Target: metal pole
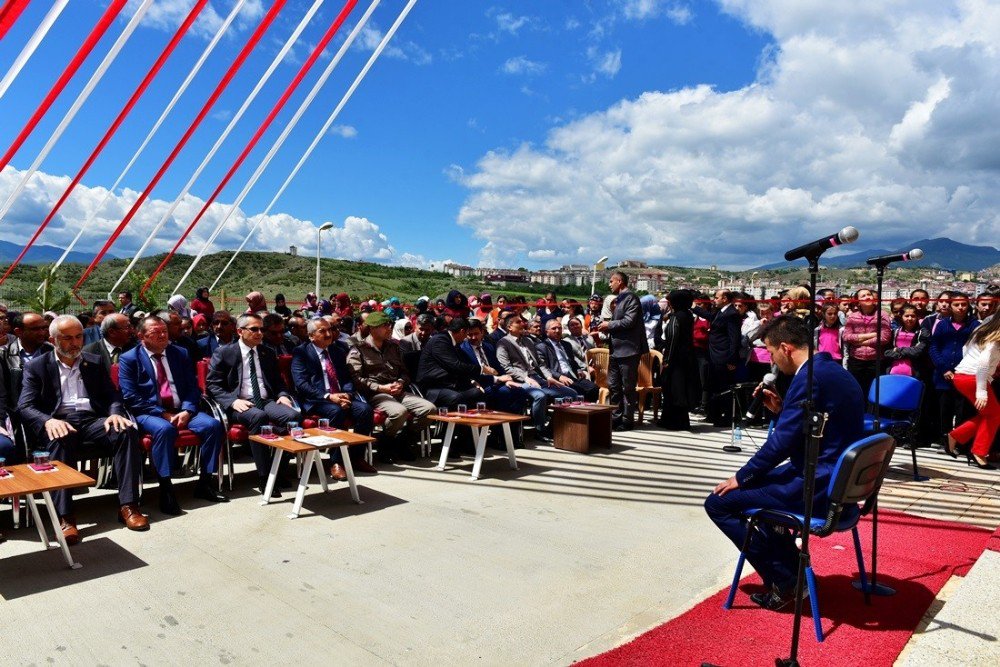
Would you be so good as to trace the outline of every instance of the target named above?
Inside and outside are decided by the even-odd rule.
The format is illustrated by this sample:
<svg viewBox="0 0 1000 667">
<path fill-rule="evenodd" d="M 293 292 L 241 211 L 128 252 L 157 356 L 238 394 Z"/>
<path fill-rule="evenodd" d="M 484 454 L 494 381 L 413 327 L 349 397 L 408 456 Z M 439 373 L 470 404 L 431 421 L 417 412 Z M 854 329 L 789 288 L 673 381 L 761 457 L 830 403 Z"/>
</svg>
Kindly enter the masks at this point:
<svg viewBox="0 0 1000 667">
<path fill-rule="evenodd" d="M 316 272 L 315 293 L 318 297 L 320 293 L 320 273 L 321 269 L 320 265 L 321 253 L 321 234 L 322 228 L 317 228 L 316 257 Z"/>
</svg>

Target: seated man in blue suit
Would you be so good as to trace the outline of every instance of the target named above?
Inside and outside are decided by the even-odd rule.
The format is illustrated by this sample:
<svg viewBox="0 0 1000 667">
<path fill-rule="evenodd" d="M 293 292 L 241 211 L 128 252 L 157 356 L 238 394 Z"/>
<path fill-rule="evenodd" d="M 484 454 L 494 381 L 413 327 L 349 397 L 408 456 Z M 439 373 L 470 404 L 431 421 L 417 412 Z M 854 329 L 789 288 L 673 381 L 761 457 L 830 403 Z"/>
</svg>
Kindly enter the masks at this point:
<svg viewBox="0 0 1000 667">
<path fill-rule="evenodd" d="M 804 476 L 806 445 L 804 426 L 806 415 L 802 405 L 806 395 L 809 338 L 813 335 L 811 328 L 799 318 L 787 316 L 775 319 L 762 331 L 762 337 L 774 363 L 793 379 L 784 399 L 764 388 L 764 405 L 778 415 L 777 423 L 763 446 L 734 476 L 719 484 L 704 503 L 707 514 L 732 542 L 741 548 L 748 528 L 741 514 L 751 508 L 780 509 L 800 514 L 804 512 Z M 832 472 L 842 452 L 862 437 L 865 398 L 856 380 L 827 353 L 818 353 L 813 359 L 815 409 L 829 415 L 820 447 L 816 475 L 814 516 L 823 516 L 827 508 L 827 489 Z M 760 526 L 748 545 L 747 558 L 762 578 L 768 590 L 750 596 L 755 603 L 766 609 L 777 610 L 793 601 L 798 569 L 799 552 L 791 535 L 786 532 L 779 533 L 766 526 Z"/>
<path fill-rule="evenodd" d="M 225 429 L 218 420 L 198 410 L 202 396 L 197 382 L 193 363 L 184 349 L 170 343 L 165 322 L 157 316 L 148 316 L 140 322 L 138 332 L 140 345 L 121 355 L 119 362 L 119 382 L 125 404 L 138 423 L 141 432 L 149 434 L 153 439 L 151 458 L 158 475 L 160 490 L 160 511 L 170 515 L 180 515 L 181 510 L 173 490 L 171 478 L 176 467 L 175 444 L 179 430 L 187 429 L 195 433 L 201 441 L 200 454 L 201 473 L 194 491 L 194 497 L 214 502 L 228 502 L 227 498 L 213 489 L 213 478 L 217 473 Z"/>
<path fill-rule="evenodd" d="M 354 432 L 368 436 L 373 430 L 373 408 L 355 392 L 344 350 L 333 343 L 333 328 L 324 318 L 313 318 L 307 324 L 307 333 L 310 340 L 296 347 L 293 352 L 291 369 L 292 379 L 304 413 L 330 419 L 331 425 L 344 429 L 347 417 L 352 417 Z M 359 472 L 376 473 L 376 469 L 365 461 L 362 454 L 364 446 L 356 446 L 352 448 L 352 467 Z M 347 480 L 339 448 L 332 448 L 330 476 L 338 480 Z"/>
<path fill-rule="evenodd" d="M 485 393 L 485 400 L 489 408 L 521 415 L 524 411 L 529 398 L 527 392 L 509 375 L 494 376 L 483 374 L 478 377 L 477 382 Z M 485 339 L 486 335 L 484 323 L 477 319 L 470 319 L 467 337 L 460 347 L 471 362 L 496 369 L 501 367 L 496 355 L 495 347 Z"/>
</svg>

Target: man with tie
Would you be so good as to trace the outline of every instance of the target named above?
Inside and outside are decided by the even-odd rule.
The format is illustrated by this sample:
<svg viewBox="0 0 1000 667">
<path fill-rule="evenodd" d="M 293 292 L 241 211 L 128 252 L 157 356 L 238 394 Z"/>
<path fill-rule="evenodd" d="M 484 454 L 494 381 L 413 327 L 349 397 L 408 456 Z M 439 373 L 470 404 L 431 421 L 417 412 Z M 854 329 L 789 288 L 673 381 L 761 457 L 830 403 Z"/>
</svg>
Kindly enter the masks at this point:
<svg viewBox="0 0 1000 667">
<path fill-rule="evenodd" d="M 121 355 L 135 347 L 134 329 L 128 317 L 118 312 L 105 317 L 101 325 L 102 339 L 85 346 L 82 351 L 99 355 L 109 370 L 112 365 L 118 363 Z"/>
<path fill-rule="evenodd" d="M 305 414 L 313 414 L 330 420 L 331 425 L 344 429 L 346 420 L 350 415 L 355 433 L 370 435 L 373 429 L 374 414 L 372 407 L 355 393 L 354 385 L 346 363 L 346 353 L 338 346 L 333 344 L 333 329 L 324 318 L 313 318 L 306 324 L 309 341 L 295 348 L 292 354 L 291 375 Z M 356 471 L 374 473 L 378 471 L 363 458 L 364 446 L 351 447 L 352 466 Z M 339 448 L 332 448 L 330 476 L 342 481 L 347 479 Z"/>
<path fill-rule="evenodd" d="M 590 335 L 584 335 L 583 330 L 583 324 L 579 318 L 572 317 L 567 320 L 568 335 L 564 338 L 570 345 L 579 366 L 584 367 L 589 366 L 586 356 L 586 352 L 595 347 L 594 341 Z"/>
<path fill-rule="evenodd" d="M 528 402 L 528 395 L 519 383 L 509 375 L 494 375 L 482 374 L 477 378 L 477 382 L 483 389 L 488 407 L 505 412 L 522 414 Z M 501 368 L 494 346 L 486 340 L 485 326 L 479 319 L 471 319 L 469 323 L 469 328 L 465 341 L 461 343 L 461 348 L 470 360 L 483 366 L 497 369 Z"/>
<path fill-rule="evenodd" d="M 236 338 L 236 321 L 228 311 L 218 310 L 213 313 L 211 321 L 211 331 L 205 336 L 196 341 L 202 352 L 203 358 L 210 358 L 218 347 L 232 343 Z"/>
<path fill-rule="evenodd" d="M 552 436 L 547 426 L 547 399 L 564 398 L 577 398 L 578 394 L 555 379 L 547 367 L 540 363 L 535 349 L 526 332 L 526 320 L 519 315 L 514 315 L 507 320 L 508 335 L 501 339 L 497 348 L 497 357 L 504 373 L 521 384 L 532 400 L 531 414 L 537 438 L 545 442 L 552 442 Z"/>
<path fill-rule="evenodd" d="M 589 379 L 589 375 L 586 365 L 579 365 L 568 342 L 564 341 L 562 337 L 562 324 L 557 318 L 550 318 L 545 325 L 546 338 L 536 344 L 536 351 L 543 365 L 547 366 L 553 377 L 565 386 L 583 396 L 586 401 L 597 401 L 599 390 L 598 386 Z"/>
<path fill-rule="evenodd" d="M 497 376 L 497 370 L 478 361 L 471 363 L 459 347 L 465 340 L 469 325 L 468 320 L 464 317 L 454 317 L 448 324 L 445 331 L 433 335 L 421 351 L 416 382 L 425 393 L 427 399 L 438 406 L 453 409 L 460 404 L 473 405 L 485 398 L 483 391 L 476 381 L 480 375 Z"/>
<path fill-rule="evenodd" d="M 237 342 L 217 348 L 213 355 L 206 382 L 208 395 L 227 411 L 230 420 L 243 425 L 253 434 L 257 434 L 266 422 L 272 422 L 284 430 L 289 422 L 298 420 L 300 415 L 280 374 L 276 357 L 271 351 L 261 346 L 263 335 L 263 324 L 260 316 L 244 314 L 237 319 Z M 270 465 L 268 458 L 270 448 L 252 441 L 250 445 L 262 493 L 266 486 Z M 281 496 L 275 490 L 273 497 Z"/>
<path fill-rule="evenodd" d="M 112 459 L 118 484 L 119 521 L 131 530 L 142 531 L 149 529 L 148 520 L 138 508 L 140 469 L 142 458 L 135 426 L 126 416 L 121 395 L 112 382 L 100 358 L 83 351 L 83 326 L 75 316 L 62 315 L 54 318 L 49 330 L 56 349 L 30 361 L 24 369 L 23 388 L 17 408 L 20 418 L 37 443 L 49 449 L 52 458 L 74 466 L 82 445 L 86 444 Z M 63 533 L 68 543 L 77 544 L 80 539 L 72 509 L 72 499 L 69 491 L 54 491 L 52 495 Z"/>
<path fill-rule="evenodd" d="M 200 475 L 194 491 L 194 497 L 214 502 L 228 502 L 227 498 L 213 489 L 213 478 L 217 474 L 222 444 L 225 436 L 222 423 L 200 410 L 201 392 L 198 386 L 193 363 L 183 349 L 169 342 L 166 325 L 159 317 L 149 316 L 140 321 L 138 334 L 141 344 L 120 356 L 119 381 L 124 402 L 138 423 L 140 431 L 152 437 L 151 459 L 157 472 L 160 488 L 159 508 L 167 515 L 180 515 L 181 510 L 172 487 L 172 476 L 176 467 L 175 442 L 181 429 L 191 430 L 200 439 Z"/>
</svg>

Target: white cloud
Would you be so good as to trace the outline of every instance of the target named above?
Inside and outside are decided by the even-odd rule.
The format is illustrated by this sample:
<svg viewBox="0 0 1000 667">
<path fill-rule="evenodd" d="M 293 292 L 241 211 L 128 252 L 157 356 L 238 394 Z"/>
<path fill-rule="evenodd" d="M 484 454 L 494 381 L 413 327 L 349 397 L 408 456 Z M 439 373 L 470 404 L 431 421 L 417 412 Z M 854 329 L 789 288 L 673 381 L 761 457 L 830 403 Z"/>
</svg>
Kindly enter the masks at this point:
<svg viewBox="0 0 1000 667">
<path fill-rule="evenodd" d="M 750 266 L 776 259 L 788 248 L 853 223 L 863 232 L 860 245 L 895 247 L 929 236 L 947 236 L 970 243 L 996 245 L 1000 235 L 1000 99 L 1000 5 L 986 0 L 803 2 L 799 0 L 722 0 L 723 10 L 776 40 L 752 85 L 724 92 L 705 84 L 666 92 L 652 91 L 557 126 L 540 145 L 486 153 L 474 168 L 449 172 L 471 191 L 457 219 L 483 241 L 479 261 L 493 265 L 517 265 L 529 257 L 548 264 L 592 260 L 583 249 L 604 248 L 609 254 L 675 263 Z M 636 12 L 666 3 L 634 4 Z"/>
<path fill-rule="evenodd" d="M 690 8 L 686 4 L 664 0 L 624 0 L 621 9 L 626 19 L 643 20 L 664 16 L 678 25 L 685 25 L 691 21 L 693 14 Z"/>
<path fill-rule="evenodd" d="M 547 67 L 545 63 L 534 61 L 523 55 L 507 59 L 500 67 L 500 71 L 506 74 L 517 75 L 528 75 L 530 76 L 542 74 L 546 71 Z"/>
<path fill-rule="evenodd" d="M 150 6 L 140 25 L 173 33 L 181 25 L 194 5 L 196 0 L 157 0 Z M 214 5 L 224 5 L 225 16 L 229 13 L 235 0 L 228 0 L 223 3 L 216 2 L 207 4 L 202 10 L 190 29 L 190 33 L 206 40 L 214 36 L 224 21 L 224 15 L 220 15 Z M 249 0 L 241 10 L 235 26 L 241 30 L 253 25 L 265 13 L 261 0 Z M 140 5 L 143 0 L 129 0 L 123 13 L 124 17 L 130 17 Z"/>
<path fill-rule="evenodd" d="M 601 51 L 595 47 L 590 47 L 587 51 L 587 56 L 593 67 L 593 72 L 584 80 L 593 81 L 599 75 L 609 78 L 613 78 L 617 75 L 621 68 L 622 53 L 621 49 L 615 49 L 608 51 Z"/>
<path fill-rule="evenodd" d="M 21 244 L 31 235 L 69 183 L 68 177 L 40 173 L 33 177 L 0 226 L 0 239 Z M 381 262 L 395 262 L 397 253 L 387 236 L 378 225 L 364 217 L 349 216 L 339 225 L 323 235 L 324 254 L 330 257 Z M 81 226 L 98 206 L 108 191 L 104 188 L 79 185 L 36 243 L 64 248 L 72 241 Z M 299 219 L 287 214 L 270 214 L 248 244 L 247 249 L 285 252 L 290 245 L 315 249 L 316 226 L 325 222 Z M 127 190 L 111 198 L 75 250 L 97 252 L 131 207 L 138 195 L 136 191 Z M 127 227 L 111 250 L 114 256 L 128 256 L 135 253 L 148 237 L 171 202 L 150 198 Z M 146 252 L 147 256 L 168 251 L 204 204 L 202 199 L 189 195 L 182 202 Z M 208 210 L 200 223 L 180 248 L 180 253 L 191 254 L 198 252 L 228 209 L 230 204 L 214 203 Z M 259 218 L 238 210 L 229 220 L 210 252 L 239 245 Z M 8 166 L 0 175 L 0 201 L 4 201 L 24 173 Z M 418 256 L 404 253 L 403 257 L 412 264 Z"/>
<path fill-rule="evenodd" d="M 430 65 L 433 61 L 433 56 L 419 45 L 411 41 L 401 41 L 397 33 L 384 49 L 382 55 L 386 57 L 412 62 L 418 65 Z M 384 32 L 373 22 L 369 22 L 360 32 L 352 48 L 372 53 L 384 37 Z"/>
<path fill-rule="evenodd" d="M 524 26 L 529 25 L 533 20 L 527 16 L 516 16 L 507 12 L 496 14 L 495 19 L 499 30 L 515 36 Z"/>
<path fill-rule="evenodd" d="M 335 135 L 347 139 L 353 139 L 359 134 L 356 128 L 350 125 L 334 125 L 329 129 L 329 134 Z"/>
</svg>

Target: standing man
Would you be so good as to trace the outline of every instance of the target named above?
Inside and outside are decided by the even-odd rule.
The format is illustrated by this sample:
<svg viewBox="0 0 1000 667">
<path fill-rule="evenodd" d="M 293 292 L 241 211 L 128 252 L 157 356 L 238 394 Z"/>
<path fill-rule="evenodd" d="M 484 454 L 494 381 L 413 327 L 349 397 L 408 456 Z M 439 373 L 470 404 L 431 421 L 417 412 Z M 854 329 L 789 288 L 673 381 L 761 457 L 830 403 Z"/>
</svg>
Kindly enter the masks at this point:
<svg viewBox="0 0 1000 667">
<path fill-rule="evenodd" d="M 263 320 L 255 315 L 241 315 L 237 321 L 237 342 L 219 347 L 213 355 L 207 377 L 207 392 L 227 413 L 230 420 L 243 425 L 253 434 L 258 434 L 262 425 L 271 421 L 284 430 L 288 423 L 299 419 L 299 411 L 293 407 L 291 396 L 281 377 L 276 356 L 261 344 L 263 337 Z M 262 494 L 265 489 L 270 468 L 269 447 L 252 441 L 250 445 Z M 281 496 L 275 490 L 273 497 Z"/>
<path fill-rule="evenodd" d="M 807 416 L 802 406 L 806 397 L 808 345 L 814 331 L 798 317 L 779 317 L 764 326 L 762 338 L 771 357 L 782 373 L 794 377 L 783 400 L 770 390 L 764 390 L 764 405 L 778 416 L 776 425 L 759 451 L 732 477 L 717 485 L 705 502 L 706 512 L 719 529 L 740 549 L 744 543 L 747 525 L 742 512 L 754 508 L 772 509 L 796 513 L 804 512 L 803 498 L 806 444 L 804 427 Z M 817 353 L 813 360 L 815 410 L 830 415 L 821 441 L 815 479 L 814 516 L 823 517 L 827 510 L 827 490 L 832 473 L 842 452 L 863 436 L 864 395 L 857 381 L 827 353 Z M 745 555 L 762 578 L 768 590 L 750 596 L 755 603 L 768 610 L 779 610 L 793 601 L 798 569 L 799 552 L 792 534 L 761 527 L 752 537 Z"/>
<path fill-rule="evenodd" d="M 727 290 L 716 290 L 713 299 L 715 310 L 714 316 L 704 312 L 694 311 L 710 321 L 708 341 L 710 366 L 709 371 L 710 393 L 706 418 L 716 427 L 730 427 L 732 422 L 731 402 L 721 395 L 731 387 L 737 366 L 740 362 L 741 340 L 741 323 L 742 317 L 733 304 L 735 294 Z"/>
<path fill-rule="evenodd" d="M 137 308 L 133 301 L 131 291 L 123 291 L 118 294 L 119 306 L 118 312 L 130 318 Z"/>
<path fill-rule="evenodd" d="M 201 474 L 194 490 L 194 497 L 214 502 L 228 502 L 228 498 L 213 489 L 213 479 L 217 473 L 224 434 L 222 423 L 199 410 L 202 396 L 198 386 L 193 363 L 183 349 L 169 342 L 166 325 L 158 316 L 148 316 L 140 322 L 138 333 L 141 344 L 121 356 L 119 379 L 124 402 L 137 421 L 141 432 L 150 434 L 153 441 L 150 456 L 157 473 L 160 489 L 160 510 L 169 515 L 181 515 L 181 510 L 172 487 L 172 476 L 176 468 L 175 443 L 180 430 L 189 429 L 201 440 L 200 457 Z"/>
<path fill-rule="evenodd" d="M 75 466 L 80 445 L 90 444 L 103 454 L 112 458 L 118 484 L 119 521 L 131 530 L 148 531 L 148 520 L 140 511 L 138 505 L 141 454 L 135 425 L 126 418 L 121 394 L 115 387 L 100 358 L 83 351 L 83 328 L 76 316 L 62 315 L 54 319 L 48 330 L 56 348 L 31 361 L 24 369 L 23 388 L 17 408 L 20 418 L 37 442 L 46 443 L 53 458 Z M 52 495 L 66 543 L 77 544 L 80 539 L 72 509 L 72 499 L 69 491 L 54 491 Z"/>
<path fill-rule="evenodd" d="M 615 305 L 610 320 L 602 321 L 596 330 L 609 336 L 610 358 L 607 378 L 611 404 L 615 405 L 612 417 L 614 430 L 631 430 L 634 426 L 634 414 L 638 404 L 637 384 L 638 380 L 638 366 L 642 354 L 649 351 L 639 298 L 628 287 L 628 276 L 620 271 L 614 271 L 609 280 L 609 286 L 615 297 Z"/>
</svg>

